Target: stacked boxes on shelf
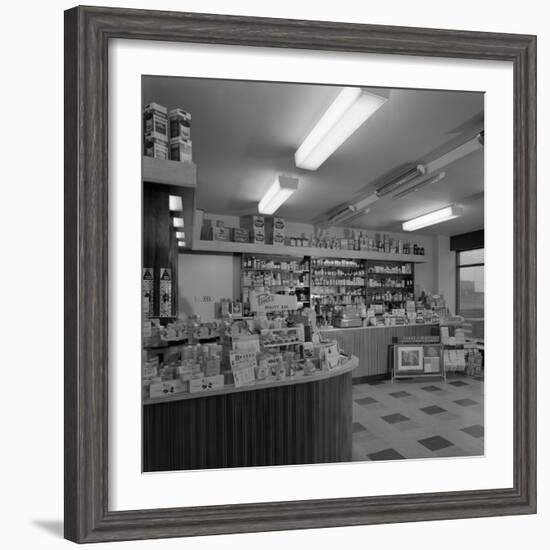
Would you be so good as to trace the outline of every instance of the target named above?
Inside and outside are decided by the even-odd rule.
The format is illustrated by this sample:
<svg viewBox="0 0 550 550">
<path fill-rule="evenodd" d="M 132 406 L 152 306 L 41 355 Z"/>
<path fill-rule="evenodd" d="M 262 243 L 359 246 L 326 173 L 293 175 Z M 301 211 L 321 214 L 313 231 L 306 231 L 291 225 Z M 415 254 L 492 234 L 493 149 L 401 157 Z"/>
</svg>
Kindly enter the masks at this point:
<svg viewBox="0 0 550 550">
<path fill-rule="evenodd" d="M 173 109 L 169 112 L 167 108 L 155 102 L 151 102 L 145 106 L 143 115 L 144 151 L 145 156 L 166 160 L 172 160 L 180 162 L 192 162 L 191 119 L 191 114 L 179 108 Z"/>
<path fill-rule="evenodd" d="M 179 108 L 169 111 L 170 145 L 170 159 L 179 162 L 192 162 L 191 118 L 191 114 Z"/>
<path fill-rule="evenodd" d="M 285 230 L 286 228 L 285 219 L 278 217 L 271 218 L 269 244 L 278 245 L 285 245 Z"/>
<path fill-rule="evenodd" d="M 168 159 L 168 122 L 167 109 L 163 106 L 153 102 L 146 105 L 144 109 L 143 132 L 144 130 L 144 152 L 145 156 L 162 159 Z"/>
</svg>

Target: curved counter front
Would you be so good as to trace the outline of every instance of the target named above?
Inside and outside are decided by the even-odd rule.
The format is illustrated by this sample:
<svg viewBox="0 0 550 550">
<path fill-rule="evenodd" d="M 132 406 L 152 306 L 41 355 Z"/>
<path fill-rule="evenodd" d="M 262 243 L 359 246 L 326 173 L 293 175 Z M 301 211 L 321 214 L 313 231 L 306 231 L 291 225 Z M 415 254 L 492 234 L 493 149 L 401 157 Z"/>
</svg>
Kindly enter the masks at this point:
<svg viewBox="0 0 550 550">
<path fill-rule="evenodd" d="M 279 382 L 259 383 L 241 388 L 229 387 L 203 394 L 185 394 L 145 401 L 143 408 L 143 472 L 197 469 L 343 462 L 351 460 L 352 422 L 352 372 L 358 365 L 357 357 L 352 357 L 337 370 L 283 380 Z"/>
</svg>

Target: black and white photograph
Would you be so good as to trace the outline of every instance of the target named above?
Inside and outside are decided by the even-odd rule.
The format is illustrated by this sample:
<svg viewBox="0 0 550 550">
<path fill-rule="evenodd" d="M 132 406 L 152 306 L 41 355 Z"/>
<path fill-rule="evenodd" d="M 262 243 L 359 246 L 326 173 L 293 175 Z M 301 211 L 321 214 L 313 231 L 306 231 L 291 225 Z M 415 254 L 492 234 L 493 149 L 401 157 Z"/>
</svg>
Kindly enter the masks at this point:
<svg viewBox="0 0 550 550">
<path fill-rule="evenodd" d="M 395 88 L 324 85 L 307 83 L 154 76 L 142 76 L 142 419 L 142 471 L 149 472 L 311 464 L 484 456 L 484 280 L 484 92 Z"/>
</svg>

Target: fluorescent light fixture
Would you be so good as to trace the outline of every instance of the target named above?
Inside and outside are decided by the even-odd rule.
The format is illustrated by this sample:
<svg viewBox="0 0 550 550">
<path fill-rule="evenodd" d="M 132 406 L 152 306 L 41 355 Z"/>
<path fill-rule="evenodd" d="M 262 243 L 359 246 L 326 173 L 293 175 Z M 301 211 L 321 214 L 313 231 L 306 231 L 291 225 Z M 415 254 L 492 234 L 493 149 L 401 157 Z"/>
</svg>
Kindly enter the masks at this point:
<svg viewBox="0 0 550 550">
<path fill-rule="evenodd" d="M 177 239 L 185 240 L 185 232 L 179 231 L 178 230 L 175 234 Z"/>
<path fill-rule="evenodd" d="M 184 218 L 178 217 L 174 217 L 173 220 L 173 227 L 176 228 L 183 228 L 184 226 Z"/>
<path fill-rule="evenodd" d="M 274 213 L 298 188 L 298 180 L 299 179 L 280 175 L 269 188 L 259 203 L 258 206 L 259 213 L 270 215 Z"/>
<path fill-rule="evenodd" d="M 186 246 L 186 242 L 182 240 L 179 240 L 178 242 L 178 246 L 180 247 L 184 247 Z"/>
<path fill-rule="evenodd" d="M 333 214 L 328 217 L 323 225 L 333 225 L 346 220 L 350 217 L 355 216 L 356 210 L 353 206 L 347 204 L 346 206 L 337 211 Z"/>
<path fill-rule="evenodd" d="M 309 170 L 317 170 L 329 156 L 337 149 L 375 112 L 387 101 L 386 97 L 371 93 L 357 87 L 344 87 L 305 139 L 295 154 L 295 163 L 297 167 Z"/>
<path fill-rule="evenodd" d="M 427 169 L 422 165 L 419 164 L 415 167 L 408 170 L 399 176 L 391 180 L 382 186 L 375 190 L 378 197 L 382 197 L 411 182 L 415 179 L 425 174 Z"/>
<path fill-rule="evenodd" d="M 420 189 L 432 184 L 441 181 L 445 177 L 446 173 L 444 172 L 440 172 L 434 176 L 430 177 L 425 180 L 411 186 L 401 191 L 394 195 L 393 194 L 393 199 L 398 199 L 403 197 Z"/>
<path fill-rule="evenodd" d="M 484 137 L 480 138 L 481 134 L 479 134 L 473 138 L 429 163 L 426 166 L 427 173 L 431 173 L 437 171 L 446 166 L 482 148 L 483 146 Z"/>
<path fill-rule="evenodd" d="M 461 215 L 461 210 L 457 205 L 452 205 L 429 213 L 407 221 L 402 224 L 402 229 L 405 231 L 413 231 L 428 226 L 441 223 L 458 217 Z"/>
<path fill-rule="evenodd" d="M 379 200 L 379 196 L 375 193 L 372 193 L 372 194 L 358 201 L 352 205 L 356 210 L 361 210 L 365 209 L 369 206 L 375 202 Z"/>
<path fill-rule="evenodd" d="M 177 195 L 169 195 L 169 210 L 172 211 L 177 211 L 179 212 L 183 210 L 183 204 L 182 197 Z"/>
</svg>

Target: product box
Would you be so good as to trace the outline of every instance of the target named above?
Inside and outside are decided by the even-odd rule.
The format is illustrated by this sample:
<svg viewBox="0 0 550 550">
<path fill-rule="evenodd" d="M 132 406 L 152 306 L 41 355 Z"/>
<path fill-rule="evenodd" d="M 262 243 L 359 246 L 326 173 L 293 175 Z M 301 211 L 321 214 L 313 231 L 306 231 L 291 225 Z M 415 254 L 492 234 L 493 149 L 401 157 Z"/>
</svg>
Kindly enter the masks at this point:
<svg viewBox="0 0 550 550">
<path fill-rule="evenodd" d="M 168 396 L 172 394 L 176 394 L 181 393 L 185 391 L 185 387 L 184 383 L 180 380 L 170 380 L 162 382 L 157 382 L 153 383 L 149 386 L 150 390 L 150 397 L 153 398 L 164 397 Z"/>
<path fill-rule="evenodd" d="M 168 125 L 166 116 L 162 115 L 154 114 L 145 117 L 143 130 L 145 135 L 150 134 L 155 134 L 153 136 L 168 142 Z"/>
<path fill-rule="evenodd" d="M 149 138 L 145 140 L 144 149 L 144 155 L 149 157 L 167 160 L 168 158 L 168 148 L 166 144 L 154 139 Z"/>
<path fill-rule="evenodd" d="M 270 242 L 270 244 L 277 245 L 281 246 L 285 244 L 285 239 L 284 234 L 273 233 L 271 237 Z"/>
<path fill-rule="evenodd" d="M 233 228 L 232 233 L 232 240 L 235 242 L 248 243 L 250 240 L 250 234 L 248 229 L 240 228 Z"/>
<path fill-rule="evenodd" d="M 170 159 L 179 162 L 192 162 L 192 141 L 187 139 L 177 138 L 171 138 L 170 141 Z"/>
<path fill-rule="evenodd" d="M 251 242 L 257 244 L 265 244 L 266 240 L 265 239 L 265 231 L 262 229 L 255 229 L 257 230 L 253 230 L 251 237 Z"/>
<path fill-rule="evenodd" d="M 170 138 L 180 138 L 190 140 L 191 136 L 191 114 L 181 109 L 177 108 L 172 110 L 169 112 Z"/>
<path fill-rule="evenodd" d="M 226 227 L 213 227 L 212 230 L 212 240 L 223 241 L 230 241 L 230 229 Z"/>
<path fill-rule="evenodd" d="M 224 377 L 221 373 L 220 375 L 208 376 L 201 379 L 192 379 L 188 381 L 189 387 L 189 393 L 196 393 L 216 389 L 222 388 L 224 385 Z"/>
<path fill-rule="evenodd" d="M 279 217 L 273 217 L 272 220 L 272 230 L 275 232 L 280 232 L 284 233 L 286 229 L 286 224 L 284 219 Z"/>
<path fill-rule="evenodd" d="M 144 116 L 146 117 L 150 116 L 154 114 L 166 117 L 168 116 L 168 112 L 167 108 L 155 102 L 150 103 L 145 105 L 144 110 Z"/>
</svg>

